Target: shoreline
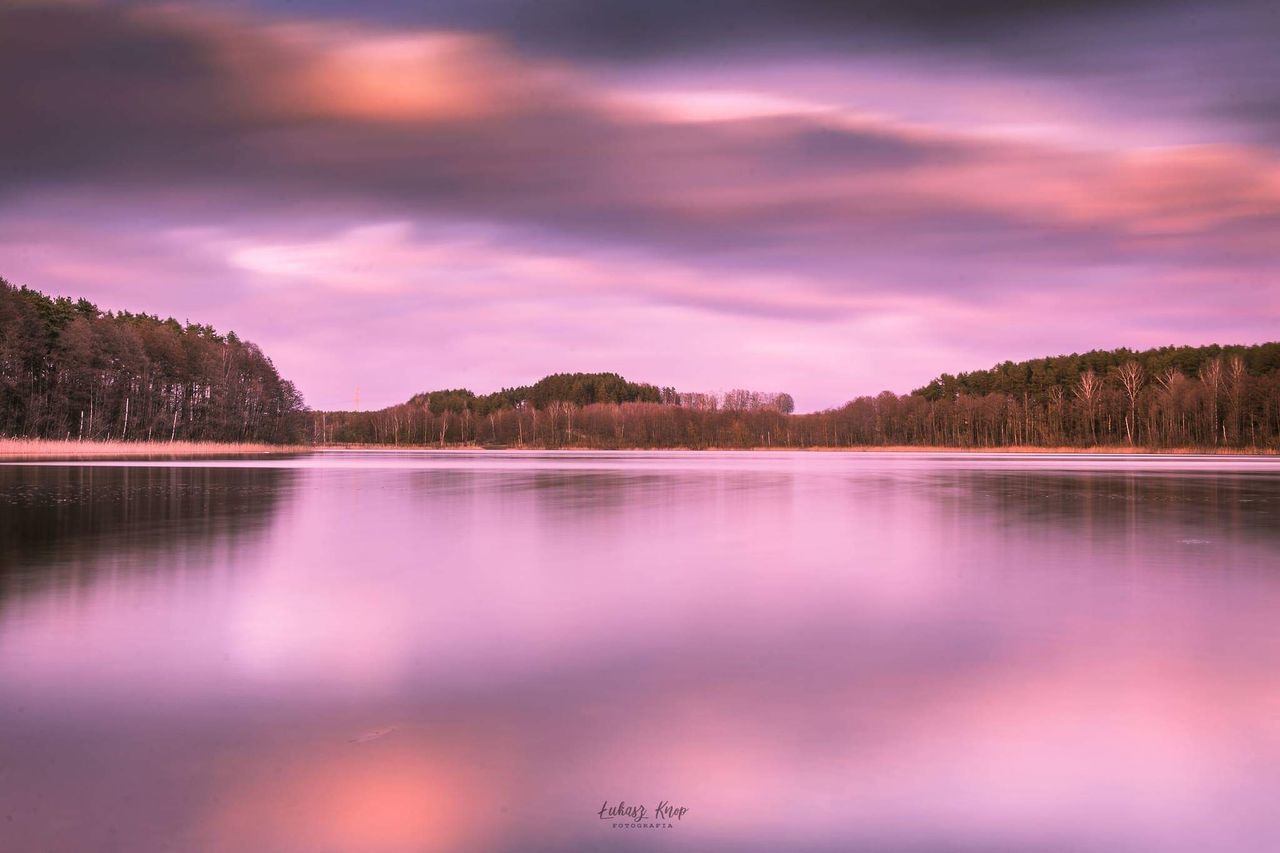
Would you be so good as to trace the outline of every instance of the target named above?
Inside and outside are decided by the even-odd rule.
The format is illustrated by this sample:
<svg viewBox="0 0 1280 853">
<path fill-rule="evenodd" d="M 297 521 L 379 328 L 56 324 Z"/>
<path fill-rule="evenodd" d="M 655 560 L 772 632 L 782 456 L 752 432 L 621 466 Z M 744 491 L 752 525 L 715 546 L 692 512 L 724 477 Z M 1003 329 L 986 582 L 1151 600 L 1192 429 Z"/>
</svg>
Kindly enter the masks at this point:
<svg viewBox="0 0 1280 853">
<path fill-rule="evenodd" d="M 676 452 L 695 453 L 759 453 L 782 452 L 874 454 L 882 453 L 911 454 L 1016 455 L 1184 457 L 1195 456 L 1248 457 L 1279 457 L 1280 450 L 1268 448 L 1147 448 L 1108 446 L 1086 448 L 1054 446 L 967 447 L 953 446 L 873 445 L 838 447 L 641 447 L 623 448 L 565 447 L 500 447 L 477 445 L 391 445 L 375 444 L 273 445 L 260 443 L 208 442 L 179 441 L 171 442 L 76 441 L 0 438 L 0 462 L 133 459 L 154 458 L 202 458 L 293 455 L 329 451 L 382 452 L 408 451 L 442 453 L 656 453 Z"/>
<path fill-rule="evenodd" d="M 373 452 L 422 451 L 449 453 L 509 452 L 548 453 L 582 453 L 743 452 L 884 453 L 935 453 L 980 454 L 1116 455 L 1161 457 L 1204 456 L 1230 456 L 1273 457 L 1280 456 L 1280 449 L 1264 448 L 1199 448 L 1187 447 L 1154 449 L 1137 447 L 1103 446 L 1087 448 L 1056 446 L 965 447 L 959 446 L 879 445 L 804 447 L 761 446 L 757 447 L 717 447 L 692 448 L 687 446 L 598 448 L 582 446 L 550 448 L 532 446 L 516 447 L 498 447 L 479 445 L 402 445 L 334 443 L 308 447 L 314 451 L 350 451 Z"/>
<path fill-rule="evenodd" d="M 165 442 L 92 441 L 0 438 L 0 462 L 9 461 L 97 459 L 166 458 L 203 458 L 254 455 L 278 455 L 311 452 L 314 447 L 295 445 L 272 445 L 259 443 L 209 442 L 181 441 Z"/>
</svg>

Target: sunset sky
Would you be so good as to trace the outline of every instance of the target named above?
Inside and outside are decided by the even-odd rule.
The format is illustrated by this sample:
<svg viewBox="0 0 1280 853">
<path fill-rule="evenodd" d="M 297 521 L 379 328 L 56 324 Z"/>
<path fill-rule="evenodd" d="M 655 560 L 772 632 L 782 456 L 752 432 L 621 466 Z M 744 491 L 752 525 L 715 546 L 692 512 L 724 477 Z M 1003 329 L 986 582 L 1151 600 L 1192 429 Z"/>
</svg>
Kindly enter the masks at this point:
<svg viewBox="0 0 1280 853">
<path fill-rule="evenodd" d="M 486 0 L 208 3 L 0 2 L 0 277 L 47 292 L 229 328 L 260 344 L 316 408 L 378 407 L 429 389 L 464 386 L 483 392 L 561 371 L 608 371 L 693 392 L 743 387 L 793 393 L 800 411 L 838 405 L 857 394 L 910 390 L 938 373 L 987 367 L 999 361 L 1117 346 L 1259 342 L 1280 336 L 1280 12 L 1274 2 L 832 0 Z"/>
</svg>

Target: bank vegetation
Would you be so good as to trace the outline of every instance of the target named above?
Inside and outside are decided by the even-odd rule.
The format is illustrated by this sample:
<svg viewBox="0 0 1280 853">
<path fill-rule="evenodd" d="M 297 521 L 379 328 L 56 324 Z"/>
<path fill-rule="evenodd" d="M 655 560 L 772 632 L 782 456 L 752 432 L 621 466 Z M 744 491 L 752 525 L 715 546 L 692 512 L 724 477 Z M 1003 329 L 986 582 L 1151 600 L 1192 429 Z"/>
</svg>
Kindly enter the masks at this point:
<svg viewBox="0 0 1280 853">
<path fill-rule="evenodd" d="M 736 391 L 725 394 L 684 394 L 651 386 L 633 386 L 612 374 L 560 374 L 549 384 L 561 390 L 536 397 L 519 389 L 483 399 L 465 390 L 422 393 L 403 404 L 372 412 L 314 412 L 310 435 L 317 444 L 625 449 L 630 448 L 1008 448 L 1242 450 L 1272 451 L 1280 447 L 1280 343 L 1251 346 L 1168 347 L 1137 352 L 1123 349 L 1005 363 L 988 370 L 939 377 L 906 395 L 889 392 L 859 397 L 836 409 L 793 415 L 790 395 Z M 599 391 L 592 377 L 611 377 L 603 388 L 645 388 L 629 397 Z"/>
</svg>

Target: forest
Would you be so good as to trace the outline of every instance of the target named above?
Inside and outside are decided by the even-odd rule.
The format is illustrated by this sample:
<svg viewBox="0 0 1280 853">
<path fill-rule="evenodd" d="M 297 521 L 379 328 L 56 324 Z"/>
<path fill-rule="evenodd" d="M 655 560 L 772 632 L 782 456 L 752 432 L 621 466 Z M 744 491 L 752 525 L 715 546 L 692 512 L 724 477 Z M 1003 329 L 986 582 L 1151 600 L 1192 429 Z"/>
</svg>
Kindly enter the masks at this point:
<svg viewBox="0 0 1280 853">
<path fill-rule="evenodd" d="M 104 311 L 85 299 L 53 298 L 0 280 L 0 436 L 70 440 L 189 441 L 556 448 L 774 448 L 938 446 L 971 448 L 1038 447 L 1239 448 L 1280 449 L 1280 343 L 1099 351 L 1000 364 L 987 370 L 941 376 L 909 393 L 857 397 L 839 408 L 797 415 L 790 394 L 739 389 L 724 393 L 698 393 L 628 380 L 615 373 L 558 373 L 529 384 L 480 395 L 461 387 L 416 394 L 404 403 L 376 411 L 309 412 L 300 395 L 259 348 L 230 332 L 221 335 L 209 326 L 140 314 Z"/>
<path fill-rule="evenodd" d="M 104 312 L 86 299 L 53 298 L 0 279 L 0 432 L 1 436 L 68 440 L 169 441 L 177 440 L 288 443 L 307 437 L 308 418 L 301 397 L 257 346 L 230 333 L 221 335 L 209 326 L 125 312 Z"/>
<path fill-rule="evenodd" d="M 904 446 L 1001 447 L 1280 448 L 1280 342 L 1251 346 L 1166 347 L 1142 351 L 1120 349 L 1004 363 L 987 370 L 941 376 L 910 393 L 857 397 L 840 408 L 795 415 L 790 395 L 736 390 L 722 395 L 678 392 L 673 388 L 631 383 L 616 374 L 557 374 L 530 386 L 479 396 L 463 389 L 418 394 L 405 403 L 374 412 L 326 412 L 313 415 L 312 439 L 318 443 L 559 448 L 790 448 Z"/>
</svg>

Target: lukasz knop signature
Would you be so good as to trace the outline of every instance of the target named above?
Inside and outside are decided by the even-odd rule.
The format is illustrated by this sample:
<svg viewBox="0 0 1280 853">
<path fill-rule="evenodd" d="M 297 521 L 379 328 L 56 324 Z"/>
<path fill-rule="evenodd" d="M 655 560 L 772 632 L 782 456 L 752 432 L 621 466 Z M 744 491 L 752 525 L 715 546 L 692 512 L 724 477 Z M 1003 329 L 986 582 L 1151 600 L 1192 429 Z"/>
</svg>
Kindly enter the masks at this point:
<svg viewBox="0 0 1280 853">
<path fill-rule="evenodd" d="M 652 815 L 644 804 L 630 805 L 620 800 L 615 804 L 605 801 L 598 813 L 599 820 L 613 820 L 612 828 L 637 828 L 670 829 L 676 825 L 671 821 L 680 821 L 689 812 L 686 807 L 674 805 L 665 800 L 659 802 L 653 809 Z"/>
</svg>

